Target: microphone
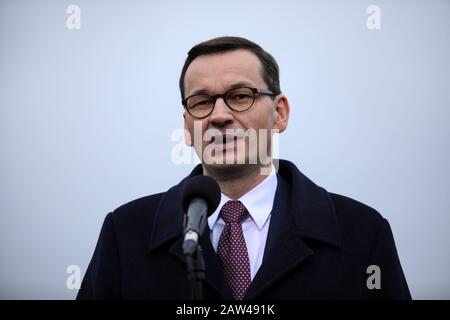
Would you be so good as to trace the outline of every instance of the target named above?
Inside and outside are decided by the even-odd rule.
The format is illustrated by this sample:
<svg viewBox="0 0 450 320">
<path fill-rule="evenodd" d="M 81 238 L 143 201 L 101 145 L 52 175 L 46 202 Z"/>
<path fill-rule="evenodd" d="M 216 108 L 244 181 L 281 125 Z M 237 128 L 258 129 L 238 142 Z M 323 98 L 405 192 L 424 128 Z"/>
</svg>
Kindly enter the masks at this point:
<svg viewBox="0 0 450 320">
<path fill-rule="evenodd" d="M 207 221 L 207 217 L 211 215 L 216 209 L 220 203 L 221 195 L 220 187 L 214 179 L 208 176 L 200 175 L 189 179 L 184 186 L 182 193 L 182 207 L 185 214 L 184 219 L 184 234 L 183 249 L 184 255 L 188 255 L 193 256 L 197 249 L 199 237 L 202 235 Z"/>
</svg>

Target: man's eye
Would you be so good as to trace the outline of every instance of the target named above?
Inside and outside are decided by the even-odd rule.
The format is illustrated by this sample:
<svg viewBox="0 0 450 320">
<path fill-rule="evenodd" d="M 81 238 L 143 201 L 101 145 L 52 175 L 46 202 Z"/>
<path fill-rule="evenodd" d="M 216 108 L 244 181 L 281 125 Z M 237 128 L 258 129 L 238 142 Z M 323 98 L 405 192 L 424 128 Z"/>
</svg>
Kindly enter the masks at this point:
<svg viewBox="0 0 450 320">
<path fill-rule="evenodd" d="M 251 98 L 252 97 L 247 94 L 236 94 L 232 96 L 232 100 L 233 100 L 237 101 Z"/>
<path fill-rule="evenodd" d="M 202 100 L 194 102 L 191 106 L 191 108 L 208 106 L 210 104 L 210 100 L 204 99 L 206 100 Z"/>
</svg>

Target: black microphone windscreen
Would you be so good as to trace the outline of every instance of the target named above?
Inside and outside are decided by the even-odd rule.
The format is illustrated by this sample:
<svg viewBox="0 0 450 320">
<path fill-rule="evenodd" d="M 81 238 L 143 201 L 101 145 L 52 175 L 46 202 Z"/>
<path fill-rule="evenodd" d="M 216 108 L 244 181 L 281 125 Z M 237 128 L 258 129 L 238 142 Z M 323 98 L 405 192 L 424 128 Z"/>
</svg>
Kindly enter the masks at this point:
<svg viewBox="0 0 450 320">
<path fill-rule="evenodd" d="M 210 216 L 216 209 L 220 203 L 221 195 L 220 187 L 214 179 L 208 176 L 203 175 L 199 175 L 191 178 L 185 183 L 182 193 L 182 204 L 183 212 L 186 213 L 191 200 L 197 197 L 204 199 L 208 205 L 208 216 Z"/>
</svg>

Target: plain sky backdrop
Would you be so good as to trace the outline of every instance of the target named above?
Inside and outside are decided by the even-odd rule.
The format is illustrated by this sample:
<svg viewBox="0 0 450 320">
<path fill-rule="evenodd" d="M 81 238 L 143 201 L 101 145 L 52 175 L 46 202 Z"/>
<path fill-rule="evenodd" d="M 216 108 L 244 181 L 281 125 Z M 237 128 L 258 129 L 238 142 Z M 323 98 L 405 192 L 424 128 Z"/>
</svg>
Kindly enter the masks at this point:
<svg viewBox="0 0 450 320">
<path fill-rule="evenodd" d="M 66 288 L 67 266 L 78 265 L 83 275 L 91 258 L 105 214 L 131 199 L 167 190 L 190 172 L 195 164 L 175 165 L 171 159 L 171 151 L 178 142 L 171 141 L 172 131 L 183 127 L 178 79 L 187 51 L 197 43 L 218 36 L 229 35 L 242 36 L 258 43 L 277 59 L 281 70 L 281 86 L 292 106 L 288 130 L 280 136 L 280 157 L 294 162 L 304 174 L 329 191 L 352 197 L 377 209 L 391 224 L 402 264 L 413 298 L 450 298 L 450 40 L 450 0 L 368 1 L 364 0 L 306 1 L 199 1 L 97 1 L 44 1 L 0 0 L 0 299 L 73 299 L 78 291 Z M 371 30 L 366 25 L 368 5 L 377 5 L 381 10 L 381 29 Z M 68 5 L 77 5 L 81 10 L 81 29 L 67 29 Z"/>
</svg>

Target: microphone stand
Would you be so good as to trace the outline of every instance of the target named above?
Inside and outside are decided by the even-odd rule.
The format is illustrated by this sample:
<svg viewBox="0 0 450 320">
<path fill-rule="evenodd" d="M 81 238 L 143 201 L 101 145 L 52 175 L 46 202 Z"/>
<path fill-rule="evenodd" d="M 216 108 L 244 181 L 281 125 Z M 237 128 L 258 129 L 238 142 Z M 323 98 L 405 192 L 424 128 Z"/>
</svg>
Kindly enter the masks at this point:
<svg viewBox="0 0 450 320">
<path fill-rule="evenodd" d="M 187 254 L 185 255 L 187 267 L 188 275 L 188 279 L 191 284 L 191 300 L 203 300 L 203 282 L 205 278 L 205 263 L 203 257 L 203 253 L 200 244 L 198 244 L 196 249 L 193 255 Z"/>
<path fill-rule="evenodd" d="M 205 278 L 205 264 L 203 256 L 203 252 L 201 247 L 199 243 L 199 235 L 196 231 L 190 230 L 184 235 L 183 248 L 183 252 L 185 257 L 187 268 L 188 275 L 188 279 L 191 284 L 191 300 L 203 300 L 203 282 Z M 187 217 L 185 217 L 185 226 L 187 221 Z"/>
</svg>

